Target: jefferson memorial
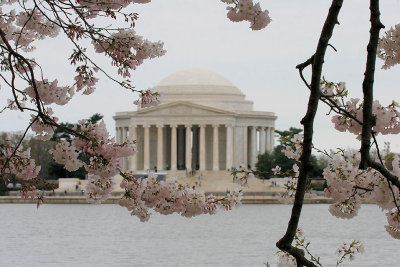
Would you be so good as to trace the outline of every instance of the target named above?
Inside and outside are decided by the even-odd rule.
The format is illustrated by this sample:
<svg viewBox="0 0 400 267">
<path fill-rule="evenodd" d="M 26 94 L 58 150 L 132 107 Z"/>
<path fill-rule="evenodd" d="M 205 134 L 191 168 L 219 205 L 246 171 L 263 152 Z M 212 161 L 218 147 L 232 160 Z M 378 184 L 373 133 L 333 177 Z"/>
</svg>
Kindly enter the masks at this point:
<svg viewBox="0 0 400 267">
<path fill-rule="evenodd" d="M 138 151 L 135 156 L 123 160 L 122 166 L 124 170 L 155 170 L 159 171 L 172 170 L 190 170 L 211 171 L 226 170 L 241 164 L 247 167 L 254 168 L 257 160 L 257 155 L 273 149 L 274 145 L 274 126 L 277 116 L 272 112 L 253 111 L 253 102 L 246 99 L 244 94 L 227 79 L 216 72 L 204 69 L 185 69 L 171 74 L 160 81 L 154 89 L 162 94 L 162 104 L 155 107 L 139 109 L 135 111 L 117 112 L 115 116 L 117 141 L 122 142 L 128 137 L 136 141 Z"/>
</svg>

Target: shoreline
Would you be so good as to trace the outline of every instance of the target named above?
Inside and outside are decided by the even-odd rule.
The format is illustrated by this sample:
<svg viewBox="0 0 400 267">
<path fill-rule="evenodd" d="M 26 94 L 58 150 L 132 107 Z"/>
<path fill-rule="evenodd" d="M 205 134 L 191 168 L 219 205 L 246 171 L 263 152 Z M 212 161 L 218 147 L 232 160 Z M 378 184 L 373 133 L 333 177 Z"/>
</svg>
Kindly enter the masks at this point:
<svg viewBox="0 0 400 267">
<path fill-rule="evenodd" d="M 47 196 L 43 204 L 89 204 L 84 196 Z M 242 197 L 242 204 L 284 204 L 279 202 L 277 196 L 259 195 L 248 195 Z M 0 204 L 37 204 L 29 199 L 23 199 L 19 196 L 0 196 Z M 333 203 L 332 199 L 320 196 L 310 199 L 304 200 L 304 204 L 329 204 Z M 101 204 L 117 204 L 121 196 L 110 196 L 107 200 Z"/>
</svg>

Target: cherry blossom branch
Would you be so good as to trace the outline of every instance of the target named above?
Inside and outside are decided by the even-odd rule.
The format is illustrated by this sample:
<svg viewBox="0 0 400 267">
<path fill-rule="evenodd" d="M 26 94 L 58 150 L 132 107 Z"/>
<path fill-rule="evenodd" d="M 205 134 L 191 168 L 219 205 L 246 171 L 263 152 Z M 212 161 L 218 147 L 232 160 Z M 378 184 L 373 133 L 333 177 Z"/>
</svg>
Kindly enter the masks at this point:
<svg viewBox="0 0 400 267">
<path fill-rule="evenodd" d="M 37 72 L 33 70 L 38 64 L 34 61 L 26 58 L 20 51 L 28 52 L 33 48 L 32 43 L 37 39 L 48 37 L 55 37 L 61 29 L 79 50 L 76 41 L 83 36 L 77 31 L 75 37 L 71 35 L 68 27 L 75 26 L 76 22 L 84 21 L 84 38 L 91 40 L 95 43 L 95 50 L 99 53 L 104 53 L 112 58 L 112 65 L 119 67 L 119 74 L 129 75 L 129 71 L 134 69 L 146 59 L 161 56 L 164 52 L 161 42 L 155 43 L 143 39 L 132 31 L 122 32 L 130 28 L 120 28 L 112 29 L 108 27 L 97 28 L 88 23 L 86 19 L 97 15 L 89 12 L 104 12 L 105 17 L 115 18 L 115 12 L 120 13 L 121 8 L 129 3 L 122 2 L 115 5 L 122 5 L 115 11 L 111 10 L 116 6 L 109 7 L 110 3 L 105 3 L 105 7 L 96 8 L 97 2 L 94 2 L 86 16 L 79 12 L 86 8 L 72 3 L 70 7 L 65 2 L 37 1 L 33 0 L 32 8 L 27 8 L 24 1 L 18 2 L 22 9 L 16 22 L 14 17 L 10 15 L 9 21 L 5 21 L 10 27 L 0 27 L 2 66 L 2 70 L 11 74 L 1 76 L 10 87 L 14 98 L 7 107 L 11 109 L 18 107 L 21 112 L 28 110 L 34 113 L 25 133 L 16 147 L 8 144 L 2 145 L 1 161 L 2 173 L 8 173 L 13 174 L 25 180 L 30 180 L 37 176 L 41 166 L 35 167 L 34 159 L 30 159 L 29 150 L 21 151 L 20 145 L 30 127 L 43 138 L 49 138 L 55 127 L 60 128 L 77 138 L 72 141 L 73 145 L 64 143 L 57 144 L 57 149 L 52 152 L 55 159 L 62 162 L 68 170 L 84 164 L 96 177 L 92 179 L 92 185 L 99 186 L 98 190 L 108 192 L 112 185 L 112 174 L 118 162 L 118 157 L 123 157 L 131 155 L 135 149 L 131 142 L 118 144 L 108 137 L 104 124 L 92 125 L 82 130 L 77 126 L 72 129 L 63 126 L 57 123 L 58 119 L 52 116 L 52 111 L 48 105 L 54 103 L 60 105 L 66 104 L 72 96 L 76 87 L 78 92 L 86 85 L 89 94 L 97 80 L 93 75 L 93 71 L 87 67 L 89 61 L 95 67 L 97 65 L 81 50 L 81 58 L 77 59 L 86 64 L 77 68 L 78 76 L 75 77 L 75 84 L 71 87 L 63 87 L 57 86 L 57 80 L 50 82 L 43 78 L 43 73 L 40 67 L 41 80 L 36 80 Z M 133 90 L 129 80 L 119 82 L 110 76 L 102 69 L 98 68 L 109 78 L 124 87 Z M 25 101 L 28 95 L 35 107 L 25 107 L 19 102 L 20 93 Z M 29 87 L 22 91 L 16 88 L 17 78 L 26 81 Z M 75 158 L 80 153 L 90 157 L 89 161 L 83 162 Z M 28 187 L 25 194 L 36 194 L 36 188 Z M 136 16 L 125 15 L 125 21 L 132 19 Z M 75 23 L 70 18 L 76 18 Z M 103 174 L 99 169 L 105 169 Z M 104 49 L 99 49 L 96 44 Z M 92 192 L 97 193 L 96 188 Z M 61 156 L 65 153 L 66 157 Z M 104 196 L 108 194 L 99 194 Z"/>
<path fill-rule="evenodd" d="M 358 185 L 355 185 L 354 188 L 356 191 L 358 189 L 363 190 L 367 192 L 373 191 L 373 189 L 366 188 Z"/>
<path fill-rule="evenodd" d="M 323 94 L 321 94 L 321 96 L 320 100 L 329 106 L 335 113 L 339 114 L 343 114 L 350 118 L 359 124 L 362 125 L 362 122 L 344 108 L 343 107 L 338 105 L 331 97 Z"/>
<path fill-rule="evenodd" d="M 291 215 L 285 235 L 276 243 L 277 247 L 289 253 L 296 258 L 297 265 L 316 266 L 316 265 L 304 257 L 304 251 L 300 249 L 296 248 L 291 245 L 294 238 L 300 217 L 305 193 L 308 173 L 313 167 L 311 161 L 311 156 L 314 118 L 317 110 L 321 93 L 320 88 L 320 82 L 325 53 L 334 28 L 338 21 L 338 15 L 344 0 L 333 0 L 323 27 L 312 63 L 312 68 L 311 91 L 308 103 L 307 113 L 301 121 L 304 127 L 303 151 L 300 160 L 301 164 L 296 193 Z"/>
<path fill-rule="evenodd" d="M 371 23 L 370 34 L 370 39 L 367 48 L 367 56 L 366 69 L 364 74 L 363 89 L 364 100 L 363 101 L 363 118 L 362 131 L 361 150 L 360 148 L 361 156 L 361 161 L 359 165 L 360 169 L 366 169 L 368 166 L 368 162 L 370 158 L 371 136 L 372 128 L 376 123 L 375 118 L 372 113 L 373 95 L 373 89 L 375 70 L 375 66 L 377 53 L 377 49 L 379 38 L 379 32 L 384 26 L 380 21 L 379 0 L 370 0 L 370 19 Z"/>
<path fill-rule="evenodd" d="M 339 266 L 340 263 L 343 263 L 344 259 L 348 256 L 349 256 L 350 260 L 354 259 L 356 253 L 362 253 L 364 252 L 364 248 L 363 244 L 359 241 L 358 240 L 354 240 L 350 243 L 344 242 L 344 244 L 339 248 L 337 252 L 338 252 L 339 256 L 343 253 L 343 254 L 340 258 L 336 263 L 336 267 Z"/>
<path fill-rule="evenodd" d="M 88 138 L 78 132 L 63 126 L 55 122 L 55 121 L 45 114 L 44 109 L 44 105 L 40 97 L 37 87 L 35 76 L 31 62 L 11 47 L 10 43 L 9 43 L 5 33 L 0 27 L 0 35 L 2 40 L 6 47 L 4 47 L 7 51 L 9 53 L 8 58 L 10 69 L 12 76 L 11 84 L 10 84 L 16 104 L 21 111 L 27 109 L 22 107 L 19 103 L 18 99 L 15 93 L 16 88 L 14 82 L 15 78 L 15 74 L 11 59 L 11 55 L 19 59 L 25 63 L 29 70 L 30 75 L 29 80 L 30 84 L 33 88 L 35 95 L 35 101 L 37 110 L 28 109 L 37 113 L 37 117 L 35 118 L 35 122 L 39 116 L 43 122 L 49 125 L 60 128 L 69 133 L 75 136 L 80 137 L 84 139 Z M 27 129 L 31 128 L 32 122 Z M 28 19 L 28 22 L 32 17 L 31 15 Z M 36 1 L 34 6 L 37 7 Z M 37 9 L 41 12 L 40 8 Z"/>
<path fill-rule="evenodd" d="M 371 23 L 370 34 L 370 39 L 367 48 L 368 53 L 367 56 L 366 70 L 364 75 L 363 88 L 364 101 L 363 102 L 363 115 L 362 134 L 361 157 L 360 168 L 365 169 L 370 166 L 369 162 L 373 160 L 370 159 L 371 136 L 373 138 L 378 152 L 378 156 L 380 161 L 380 165 L 384 166 L 379 150 L 376 138 L 372 131 L 372 128 L 375 124 L 375 118 L 372 113 L 373 95 L 373 88 L 375 69 L 377 50 L 379 39 L 379 32 L 384 26 L 380 21 L 379 0 L 371 0 L 370 5 L 370 9 L 371 15 L 370 19 Z M 396 207 L 400 213 L 400 207 L 399 207 L 389 178 L 385 176 Z"/>
<path fill-rule="evenodd" d="M 373 98 L 372 96 L 376 55 L 379 38 L 379 30 L 384 26 L 380 23 L 379 16 L 379 5 L 375 2 L 371 2 L 371 37 L 367 48 L 368 52 L 367 64 L 363 85 L 363 89 L 366 93 L 366 99 L 363 101 L 370 103 L 363 107 L 363 113 L 368 113 L 367 115 L 363 115 L 364 118 L 362 122 L 344 108 L 338 105 L 331 97 L 321 94 L 321 100 L 329 106 L 330 106 L 333 111 L 339 114 L 343 114 L 350 118 L 363 127 L 364 137 L 367 130 L 369 138 L 364 139 L 361 151 L 363 151 L 364 159 L 361 159 L 360 166 L 367 164 L 364 168 L 369 167 L 378 166 L 379 162 L 374 162 L 373 165 L 369 164 L 373 160 L 369 158 L 369 152 L 371 145 L 370 141 L 371 135 L 374 139 L 378 152 L 378 156 L 380 156 L 379 149 L 374 133 L 371 129 L 374 125 L 375 118 L 372 114 L 372 104 Z M 399 179 L 388 171 L 381 160 L 378 172 L 379 171 L 384 175 L 386 179 L 398 187 L 399 183 Z M 308 88 L 310 88 L 310 86 L 305 79 L 302 72 L 305 67 L 311 64 L 310 59 L 297 66 L 301 78 Z M 383 173 L 380 170 L 384 169 L 387 171 Z M 400 210 L 395 200 L 396 207 Z M 394 192 L 391 193 L 394 197 Z M 364 160 L 368 157 L 367 161 Z M 390 188 L 392 192 L 391 185 Z"/>
<path fill-rule="evenodd" d="M 400 188 L 400 182 L 398 177 L 394 175 L 383 165 L 377 162 L 370 159 L 368 162 L 368 166 L 377 170 L 378 171 L 393 184 L 399 188 Z"/>
<path fill-rule="evenodd" d="M 13 65 L 12 67 L 12 62 L 11 58 L 12 54 L 10 52 L 8 56 L 8 60 L 10 67 L 11 75 L 12 75 L 11 79 L 12 91 L 15 102 L 19 110 L 20 109 L 22 112 L 23 110 L 20 104 L 16 95 L 15 88 L 15 73 Z"/>
<path fill-rule="evenodd" d="M 16 58 L 20 58 L 23 62 L 25 62 L 29 70 L 31 77 L 32 86 L 36 96 L 35 99 L 36 105 L 38 109 L 39 113 L 42 113 L 42 105 L 38 91 L 35 81 L 35 77 L 33 69 L 29 61 L 24 57 L 13 49 L 7 40 L 5 32 L 0 28 L 0 35 L 2 40 L 7 47 L 7 49 L 10 58 L 11 54 L 15 56 Z M 13 70 L 12 64 L 9 69 Z M 13 87 L 14 89 L 14 85 L 12 82 Z"/>
<path fill-rule="evenodd" d="M 320 153 L 328 157 L 328 158 L 332 158 L 332 157 L 326 150 L 322 150 L 318 148 L 317 149 L 314 145 L 312 148 L 319 153 Z"/>
<path fill-rule="evenodd" d="M 23 140 L 24 140 L 26 135 L 28 131 L 35 122 L 37 121 L 38 117 L 35 117 L 35 119 L 33 119 L 25 130 L 22 136 L 11 154 L 12 155 L 9 155 L 4 163 L 2 168 L 1 170 L 1 174 L 3 174 L 6 167 L 7 169 L 8 165 L 9 162 L 14 156 L 18 150 L 18 149 L 21 145 Z"/>
<path fill-rule="evenodd" d="M 307 253 L 309 255 L 311 260 L 315 262 L 318 266 L 322 267 L 322 264 L 320 262 L 320 257 L 315 257 L 311 252 L 308 247 L 310 243 L 311 242 L 307 242 L 305 245 L 305 238 L 300 237 L 302 236 L 295 235 L 295 239 L 297 242 L 299 247 L 303 248 Z"/>
<path fill-rule="evenodd" d="M 26 64 L 29 69 L 30 75 L 31 75 L 30 80 L 32 88 L 33 87 L 35 94 L 35 99 L 37 110 L 34 111 L 38 114 L 37 116 L 41 118 L 43 122 L 48 124 L 52 126 L 58 127 L 69 133 L 82 138 L 87 139 L 88 138 L 78 132 L 63 126 L 55 122 L 55 121 L 45 114 L 44 110 L 44 106 L 41 100 L 38 92 L 33 69 L 30 62 L 23 56 L 14 50 L 9 43 L 3 30 L 0 27 L 0 35 L 4 43 L 7 47 L 7 50 L 9 54 L 9 59 L 13 55 L 16 57 L 21 59 Z M 13 92 L 15 100 L 18 106 L 18 100 L 15 94 L 15 88 L 13 82 L 11 82 Z M 10 62 L 10 68 L 13 73 L 13 68 Z M 22 111 L 26 109 L 19 106 L 20 110 Z M 32 126 L 32 122 L 27 129 L 27 130 Z M 34 110 L 28 109 L 32 111 Z"/>
<path fill-rule="evenodd" d="M 353 114 L 349 113 L 346 109 L 340 106 L 334 101 L 332 100 L 331 96 L 326 95 L 321 93 L 320 98 L 320 100 L 330 107 L 335 113 L 340 114 L 344 114 L 348 117 L 352 119 L 361 125 L 362 125 L 362 122 L 356 118 Z M 305 78 L 303 74 L 303 70 L 307 67 L 312 64 L 314 57 L 314 55 L 311 57 L 306 61 L 296 66 L 296 70 L 298 68 L 300 77 L 305 85 L 307 86 L 307 88 L 311 90 L 311 86 L 310 85 Z"/>
<path fill-rule="evenodd" d="M 393 198 L 394 202 L 395 205 L 400 215 L 400 206 L 398 205 L 394 190 L 393 189 L 391 182 L 385 177 L 385 178 L 387 182 Z M 372 133 L 372 137 L 374 141 L 375 146 L 377 151 L 379 161 L 382 166 L 385 166 L 382 159 L 380 152 L 379 146 L 377 142 L 376 137 L 374 133 Z"/>
<path fill-rule="evenodd" d="M 52 8 L 51 10 L 58 22 L 55 21 L 48 17 L 45 12 L 38 8 L 40 11 L 48 20 L 57 25 L 61 28 L 67 37 L 83 57 L 95 67 L 103 73 L 107 78 L 121 86 L 134 92 L 135 91 L 134 87 L 124 82 L 119 81 L 110 75 L 102 68 L 88 56 L 86 54 L 77 43 L 68 33 L 66 29 L 68 24 L 63 21 L 56 10 L 53 7 L 54 4 L 51 2 L 47 2 Z M 81 20 L 83 21 L 86 26 L 90 28 L 91 26 L 87 21 L 80 11 L 71 3 L 71 9 L 73 9 Z M 86 30 L 92 40 L 96 40 L 99 39 L 95 37 L 92 32 Z M 99 31 L 95 32 L 106 39 L 106 36 L 102 35 Z M 68 20 L 69 18 L 66 13 L 62 9 Z M 106 52 L 108 50 L 103 47 Z M 70 21 L 72 26 L 74 24 Z"/>
<path fill-rule="evenodd" d="M 35 5 L 31 11 L 31 12 L 28 18 L 25 22 L 23 26 L 22 26 L 20 31 L 19 32 L 18 37 L 15 43 L 15 47 L 17 50 L 18 45 L 24 30 L 26 26 L 31 19 L 37 6 Z"/>
</svg>

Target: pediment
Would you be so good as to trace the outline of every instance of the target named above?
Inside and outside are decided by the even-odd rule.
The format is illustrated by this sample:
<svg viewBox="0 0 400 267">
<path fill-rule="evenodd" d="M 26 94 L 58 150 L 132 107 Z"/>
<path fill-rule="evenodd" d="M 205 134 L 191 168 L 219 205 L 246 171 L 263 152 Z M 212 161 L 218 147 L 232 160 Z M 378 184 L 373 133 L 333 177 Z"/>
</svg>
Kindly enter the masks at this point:
<svg viewBox="0 0 400 267">
<path fill-rule="evenodd" d="M 147 108 L 137 111 L 135 115 L 154 116 L 158 116 L 162 115 L 167 116 L 180 116 L 184 115 L 188 116 L 199 115 L 197 116 L 220 115 L 228 115 L 234 114 L 233 112 L 215 108 L 192 103 L 188 102 L 184 102 L 178 101 L 180 102 L 176 102 L 160 105 L 155 107 Z"/>
</svg>

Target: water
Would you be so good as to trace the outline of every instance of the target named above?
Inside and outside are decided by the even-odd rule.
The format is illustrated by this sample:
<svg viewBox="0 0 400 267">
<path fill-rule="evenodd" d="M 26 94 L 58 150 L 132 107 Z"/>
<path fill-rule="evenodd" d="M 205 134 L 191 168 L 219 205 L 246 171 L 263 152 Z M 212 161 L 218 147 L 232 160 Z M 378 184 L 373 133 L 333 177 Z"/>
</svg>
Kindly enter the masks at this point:
<svg viewBox="0 0 400 267">
<path fill-rule="evenodd" d="M 290 212 L 291 206 L 283 205 L 246 205 L 229 212 L 221 212 L 213 216 L 206 215 L 189 219 L 176 215 L 165 216 L 153 215 L 148 223 L 142 223 L 135 217 L 130 216 L 125 209 L 116 205 L 44 205 L 37 210 L 34 205 L 14 204 L 2 204 L 0 208 L 1 227 L 0 232 L 0 266 L 152 266 L 216 266 L 220 267 L 245 266 L 262 266 L 267 260 L 275 267 L 277 258 L 275 243 L 284 233 Z M 357 239 L 362 240 L 366 248 L 364 254 L 360 255 L 352 262 L 342 266 L 400 266 L 399 240 L 392 239 L 384 230 L 385 216 L 375 205 L 364 205 L 356 218 L 346 221 L 334 218 L 327 211 L 328 205 L 305 205 L 301 223 L 307 240 L 311 241 L 310 249 L 316 256 L 320 256 L 325 266 L 334 266 L 337 259 L 335 252 L 342 242 Z"/>
</svg>

